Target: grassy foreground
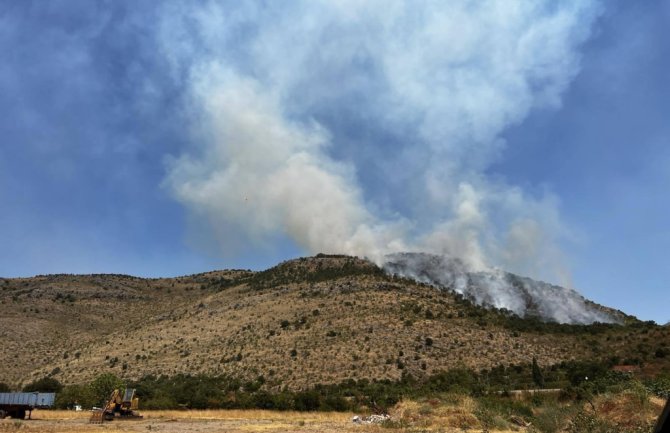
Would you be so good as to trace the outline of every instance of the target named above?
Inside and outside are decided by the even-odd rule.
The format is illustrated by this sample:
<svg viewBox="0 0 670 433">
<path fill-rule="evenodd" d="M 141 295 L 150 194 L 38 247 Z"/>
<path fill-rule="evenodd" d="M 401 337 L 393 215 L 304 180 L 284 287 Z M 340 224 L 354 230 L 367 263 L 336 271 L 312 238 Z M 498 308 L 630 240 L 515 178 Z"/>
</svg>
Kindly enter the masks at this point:
<svg viewBox="0 0 670 433">
<path fill-rule="evenodd" d="M 35 410 L 32 419 L 23 421 L 8 419 L 0 420 L 0 432 L 64 433 L 137 432 L 156 431 L 174 433 L 242 432 L 278 432 L 310 431 L 326 433 L 342 431 L 352 431 L 357 428 L 350 423 L 353 414 L 330 412 L 287 412 L 256 410 L 201 410 L 179 411 L 141 411 L 144 418 L 140 420 L 107 422 L 101 425 L 92 425 L 88 423 L 90 413 L 61 410 Z"/>
<path fill-rule="evenodd" d="M 349 432 L 391 433 L 396 432 L 460 432 L 595 433 L 634 433 L 650 432 L 666 401 L 647 393 L 642 389 L 628 388 L 617 392 L 609 392 L 576 400 L 564 400 L 558 395 L 524 395 L 519 397 L 489 396 L 477 398 L 461 394 L 445 394 L 428 398 L 401 401 L 390 410 L 391 420 L 379 425 L 357 425 L 352 423 L 353 412 L 307 412 L 252 410 L 142 410 L 143 419 L 134 421 L 114 421 L 99 425 L 88 425 L 89 412 L 59 411 L 34 411 L 32 421 L 22 421 L 7 419 L 0 421 L 0 432 L 66 433 L 133 432 L 158 431 L 168 433 L 253 432 L 318 432 L 322 433 Z"/>
<path fill-rule="evenodd" d="M 392 420 L 383 427 L 411 432 L 448 431 L 519 431 L 531 433 L 634 433 L 651 432 L 656 421 L 665 404 L 665 400 L 642 393 L 627 391 L 619 393 L 606 393 L 590 398 L 577 401 L 565 401 L 558 395 L 533 396 L 528 395 L 518 399 L 513 399 L 496 396 L 475 399 L 469 396 L 457 395 L 446 395 L 441 397 L 400 402 L 391 412 Z"/>
</svg>

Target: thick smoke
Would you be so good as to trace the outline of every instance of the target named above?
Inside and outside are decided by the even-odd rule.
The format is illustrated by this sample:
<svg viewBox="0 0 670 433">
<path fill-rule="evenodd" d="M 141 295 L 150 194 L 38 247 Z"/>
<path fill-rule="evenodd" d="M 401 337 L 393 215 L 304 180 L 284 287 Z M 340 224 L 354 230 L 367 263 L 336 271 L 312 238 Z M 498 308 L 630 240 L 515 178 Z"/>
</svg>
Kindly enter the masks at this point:
<svg viewBox="0 0 670 433">
<path fill-rule="evenodd" d="M 399 224 L 377 222 L 365 205 L 351 166 L 338 162 L 327 156 L 325 148 L 330 144 L 327 131 L 315 122 L 303 123 L 287 119 L 275 93 L 261 87 L 257 81 L 243 78 L 212 65 L 197 80 L 197 99 L 202 103 L 207 114 L 212 141 L 201 158 L 183 157 L 172 165 L 170 182 L 178 198 L 208 219 L 225 246 L 231 233 L 241 232 L 257 243 L 276 233 L 283 233 L 309 251 L 339 252 L 380 257 L 387 251 L 404 249 Z"/>
<path fill-rule="evenodd" d="M 588 302 L 574 290 L 515 275 L 495 268 L 484 271 L 474 272 L 460 260 L 443 256 L 420 253 L 399 253 L 387 256 L 384 267 L 389 274 L 406 276 L 416 280 L 464 295 L 479 305 L 491 306 L 508 310 L 522 317 L 529 316 L 562 323 L 572 323 L 587 324 L 595 322 L 607 323 L 620 321 L 621 317 L 611 312 L 607 312 Z"/>
<path fill-rule="evenodd" d="M 333 252 L 367 256 L 381 263 L 386 254 L 402 251 L 426 251 L 460 258 L 470 270 L 477 271 L 496 266 L 556 281 L 565 273 L 556 243 L 563 233 L 556 198 L 550 194 L 532 195 L 486 173 L 507 144 L 499 138 L 504 129 L 522 121 L 533 109 L 558 107 L 562 93 L 579 69 L 578 47 L 587 37 L 598 8 L 590 2 L 516 2 L 498 1 L 411 2 L 407 1 L 329 2 L 209 3 L 201 7 L 178 3 L 166 7 L 161 24 L 162 47 L 177 80 L 183 80 L 192 95 L 186 111 L 193 120 L 195 142 L 201 143 L 170 162 L 166 185 L 218 239 L 222 250 L 229 252 L 250 243 L 257 248 L 287 237 L 306 252 Z"/>
</svg>

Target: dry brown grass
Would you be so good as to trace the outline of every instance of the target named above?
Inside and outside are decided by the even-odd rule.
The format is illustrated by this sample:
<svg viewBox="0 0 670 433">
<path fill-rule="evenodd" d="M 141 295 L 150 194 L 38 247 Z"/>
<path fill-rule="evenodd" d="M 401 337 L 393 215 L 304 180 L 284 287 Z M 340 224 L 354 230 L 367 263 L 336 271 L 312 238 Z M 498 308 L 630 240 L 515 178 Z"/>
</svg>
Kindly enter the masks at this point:
<svg viewBox="0 0 670 433">
<path fill-rule="evenodd" d="M 343 422 L 350 421 L 353 415 L 352 413 L 330 412 L 306 412 L 284 411 L 256 410 L 150 410 L 152 411 L 141 411 L 145 419 L 174 419 L 197 420 L 213 420 L 230 419 L 239 420 L 252 419 L 275 420 L 301 420 L 315 422 Z"/>
<path fill-rule="evenodd" d="M 280 283 L 254 290 L 245 284 L 218 287 L 219 281 L 251 274 L 243 271 L 219 271 L 199 275 L 170 279 L 146 279 L 118 276 L 49 276 L 26 279 L 0 279 L 0 337 L 2 341 L 0 381 L 16 387 L 49 374 L 66 384 L 87 382 L 102 372 L 110 372 L 129 380 L 148 375 L 204 374 L 213 375 L 227 374 L 250 381 L 263 374 L 268 389 L 304 389 L 319 383 L 337 383 L 347 379 L 398 379 L 404 370 L 417 378 L 454 367 L 489 368 L 493 366 L 526 363 L 535 357 L 541 365 L 549 365 L 575 357 L 593 358 L 596 348 L 616 347 L 622 359 L 631 355 L 624 350 L 644 340 L 670 343 L 670 329 L 653 331 L 654 335 L 632 335 L 606 341 L 607 336 L 543 335 L 535 333 L 515 333 L 496 325 L 477 322 L 477 318 L 463 317 L 453 296 L 429 287 L 373 273 L 347 276 L 325 281 L 303 281 Z M 361 268 L 371 267 L 370 263 L 348 258 L 326 259 L 310 258 L 281 265 L 296 272 L 312 272 L 350 261 Z M 433 339 L 430 347 L 424 344 L 426 337 Z M 405 370 L 397 368 L 399 359 Z"/>
<path fill-rule="evenodd" d="M 396 405 L 390 413 L 392 417 L 392 425 L 403 428 L 429 430 L 448 429 L 469 430 L 482 428 L 481 423 L 474 414 L 477 408 L 476 400 L 466 396 L 459 396 L 453 395 L 447 404 L 441 401 L 430 399 L 418 401 L 405 400 Z"/>
<path fill-rule="evenodd" d="M 84 419 L 89 420 L 91 413 L 87 411 L 58 410 L 41 410 L 37 409 L 33 411 L 31 416 L 32 420 L 73 420 Z"/>
<path fill-rule="evenodd" d="M 230 288 L 218 293 L 202 293 L 197 289 L 198 298 L 189 302 L 178 299 L 172 301 L 172 310 L 166 313 L 162 307 L 133 331 L 131 339 L 120 339 L 116 336 L 97 337 L 81 349 L 71 348 L 67 359 L 51 350 L 45 354 L 52 361 L 32 374 L 36 378 L 49 374 L 55 367 L 62 371 L 54 376 L 66 384 L 89 381 L 104 369 L 120 376 L 135 379 L 147 374 L 228 374 L 250 380 L 262 374 L 270 387 L 308 388 L 316 383 L 336 383 L 349 378 L 398 379 L 403 371 L 396 366 L 400 359 L 406 370 L 418 377 L 440 370 L 463 365 L 479 368 L 505 363 L 522 363 L 535 356 L 544 365 L 569 357 L 565 346 L 538 336 L 510 338 L 509 332 L 493 327 L 473 326 L 472 319 L 458 317 L 456 307 L 449 296 L 442 296 L 433 288 L 416 285 L 389 284 L 375 277 L 349 277 L 339 280 L 310 284 L 294 284 L 256 292 L 250 291 L 244 287 Z M 49 340 L 40 342 L 46 348 L 59 340 L 52 335 Z M 423 343 L 430 336 L 434 343 L 429 348 Z M 281 320 L 289 321 L 289 327 L 280 327 Z M 109 359 L 119 358 L 112 368 Z M 81 352 L 78 359 L 72 359 L 75 352 Z M 289 355 L 294 348 L 298 356 Z M 434 318 L 425 317 L 429 310 Z M 145 306 L 144 312 L 154 310 Z"/>
<path fill-rule="evenodd" d="M 0 432 L 63 433 L 125 432 L 132 433 L 155 431 L 165 433 L 264 432 L 273 433 L 306 432 L 331 433 L 338 432 L 378 433 L 409 432 L 436 432 L 451 433 L 467 431 L 473 433 L 481 433 L 483 428 L 476 415 L 479 402 L 469 397 L 460 395 L 443 395 L 441 399 L 404 400 L 391 409 L 392 421 L 387 425 L 356 425 L 351 422 L 352 413 L 296 412 L 286 412 L 259 410 L 218 410 L 142 411 L 143 420 L 106 422 L 102 425 L 88 425 L 89 412 L 58 411 L 36 410 L 31 421 L 19 421 L 8 419 L 0 421 Z M 647 400 L 643 394 L 627 391 L 620 394 L 599 396 L 595 402 L 597 416 L 615 426 L 635 428 L 653 423 L 665 401 L 654 398 Z M 501 433 L 530 431 L 526 428 L 516 427 L 512 430 L 489 430 Z"/>
<path fill-rule="evenodd" d="M 655 398 L 651 398 L 642 390 L 627 390 L 622 393 L 614 395 L 606 394 L 598 397 L 595 402 L 596 412 L 597 417 L 614 425 L 621 429 L 625 429 L 631 431 L 642 426 L 653 426 L 663 408 L 665 402 L 660 399 Z"/>
<path fill-rule="evenodd" d="M 180 433 L 239 432 L 315 432 L 328 433 L 360 430 L 350 422 L 353 414 L 343 413 L 319 413 L 283 412 L 256 410 L 208 410 L 204 411 L 143 411 L 143 420 L 113 421 L 100 425 L 88 425 L 89 412 L 58 411 L 34 411 L 32 420 L 20 421 L 8 419 L 0 420 L 0 432 L 63 433 L 98 433 L 102 431 L 137 432 L 158 431 L 166 433 Z"/>
</svg>

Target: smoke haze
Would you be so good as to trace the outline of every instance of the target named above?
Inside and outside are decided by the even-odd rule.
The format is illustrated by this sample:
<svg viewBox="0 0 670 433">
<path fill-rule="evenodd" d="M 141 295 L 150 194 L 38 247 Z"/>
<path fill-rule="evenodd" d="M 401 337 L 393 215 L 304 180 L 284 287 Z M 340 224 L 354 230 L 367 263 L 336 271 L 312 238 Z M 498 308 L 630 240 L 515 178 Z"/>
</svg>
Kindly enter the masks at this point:
<svg viewBox="0 0 670 433">
<path fill-rule="evenodd" d="M 229 254 L 250 248 L 269 248 L 277 239 L 288 238 L 305 252 L 344 253 L 368 257 L 382 264 L 386 255 L 403 251 L 422 251 L 460 258 L 470 271 L 482 271 L 494 266 L 564 284 L 568 282 L 558 243 L 567 233 L 560 220 L 558 200 L 550 192 L 530 193 L 486 172 L 508 145 L 499 137 L 505 129 L 522 121 L 533 110 L 558 108 L 562 93 L 579 70 L 579 46 L 586 40 L 600 7 L 589 1 L 508 2 L 503 0 L 478 2 L 329 1 L 210 4 L 197 8 L 177 2 L 165 7 L 160 20 L 161 47 L 174 77 L 190 89 L 190 98 L 184 108 L 192 121 L 193 147 L 169 161 L 165 184 L 190 211 L 198 226 L 216 239 L 221 251 Z"/>
<path fill-rule="evenodd" d="M 498 269 L 474 272 L 460 260 L 441 256 L 422 253 L 398 253 L 387 256 L 384 268 L 390 275 L 400 275 L 444 289 L 450 290 L 463 295 L 476 304 L 508 310 L 521 317 L 538 317 L 544 320 L 565 323 L 589 324 L 594 322 L 609 323 L 622 323 L 622 315 L 611 310 L 605 310 L 588 301 L 574 290 L 515 275 Z"/>
</svg>

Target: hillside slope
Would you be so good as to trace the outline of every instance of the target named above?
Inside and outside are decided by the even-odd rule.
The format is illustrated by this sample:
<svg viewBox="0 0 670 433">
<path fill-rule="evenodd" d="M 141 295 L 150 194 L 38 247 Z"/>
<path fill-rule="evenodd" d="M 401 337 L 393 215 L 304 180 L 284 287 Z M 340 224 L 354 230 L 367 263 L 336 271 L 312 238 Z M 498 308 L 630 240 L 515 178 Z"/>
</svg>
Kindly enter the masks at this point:
<svg viewBox="0 0 670 433">
<path fill-rule="evenodd" d="M 5 349 L 0 354 L 0 382 L 19 384 L 50 375 L 65 383 L 82 383 L 107 370 L 125 378 L 183 373 L 227 374 L 250 380 L 262 375 L 268 388 L 305 388 L 317 383 L 336 383 L 349 378 L 397 379 L 406 371 L 418 378 L 451 367 L 489 368 L 501 364 L 527 364 L 534 357 L 544 366 L 567 360 L 616 357 L 642 360 L 648 368 L 667 368 L 667 359 L 654 355 L 670 342 L 670 329 L 638 322 L 628 325 L 562 325 L 520 318 L 508 312 L 478 307 L 455 293 L 404 278 L 392 277 L 368 261 L 346 256 L 320 256 L 289 261 L 263 272 L 221 271 L 171 279 L 144 279 L 114 275 L 72 276 L 64 275 L 0 280 L 0 330 Z"/>
</svg>

